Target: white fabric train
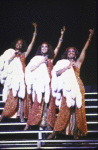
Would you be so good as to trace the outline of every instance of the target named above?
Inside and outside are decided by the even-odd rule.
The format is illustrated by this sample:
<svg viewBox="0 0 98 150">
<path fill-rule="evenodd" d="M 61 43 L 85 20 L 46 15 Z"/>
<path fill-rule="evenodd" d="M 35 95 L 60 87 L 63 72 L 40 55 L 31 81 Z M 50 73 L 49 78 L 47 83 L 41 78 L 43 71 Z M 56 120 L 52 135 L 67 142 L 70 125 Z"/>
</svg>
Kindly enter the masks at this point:
<svg viewBox="0 0 98 150">
<path fill-rule="evenodd" d="M 70 61 L 66 59 L 61 59 L 63 60 L 59 60 L 53 68 L 52 73 L 52 80 L 51 84 L 52 88 L 52 93 L 55 98 L 56 96 L 56 105 L 59 106 L 59 109 L 61 104 L 62 95 L 60 91 L 62 90 L 63 92 L 64 97 L 66 97 L 67 106 L 70 107 L 75 105 L 75 101 L 76 99 L 76 104 L 78 108 L 80 108 L 82 104 L 82 97 L 79 87 L 74 71 L 72 67 L 69 69 L 68 69 L 63 73 L 59 76 L 57 78 L 56 71 L 57 71 L 64 68 L 65 67 L 69 65 Z"/>
<path fill-rule="evenodd" d="M 15 50 L 11 48 L 7 50 L 0 56 L 0 83 L 3 84 L 4 84 L 5 81 L 7 76 L 7 73 L 8 61 L 13 55 L 15 52 Z"/>
<path fill-rule="evenodd" d="M 38 99 L 38 102 L 41 103 L 42 97 L 42 93 L 46 94 L 45 95 L 45 103 L 48 103 L 49 102 L 50 92 L 49 84 L 50 82 L 50 78 L 48 72 L 47 67 L 45 63 L 42 63 L 38 68 L 31 72 L 30 69 L 33 66 L 37 64 L 37 62 L 42 60 L 43 58 L 43 56 L 34 56 L 30 61 L 28 65 L 26 66 L 25 75 L 25 79 L 27 87 L 27 92 L 28 94 L 32 94 L 32 98 L 34 102 L 35 95 L 35 91 L 36 91 Z"/>
</svg>

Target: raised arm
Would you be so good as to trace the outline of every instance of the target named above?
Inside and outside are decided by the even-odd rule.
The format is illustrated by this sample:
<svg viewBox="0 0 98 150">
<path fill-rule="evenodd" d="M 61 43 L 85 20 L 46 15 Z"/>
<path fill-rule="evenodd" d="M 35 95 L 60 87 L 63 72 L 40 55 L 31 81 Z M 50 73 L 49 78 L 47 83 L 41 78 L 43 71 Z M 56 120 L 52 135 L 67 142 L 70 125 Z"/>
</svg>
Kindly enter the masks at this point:
<svg viewBox="0 0 98 150">
<path fill-rule="evenodd" d="M 34 26 L 35 30 L 33 34 L 33 36 L 31 42 L 28 47 L 26 52 L 25 53 L 25 57 L 27 57 L 30 52 L 31 51 L 34 44 L 37 33 L 37 24 L 33 22 L 32 25 Z"/>
<path fill-rule="evenodd" d="M 79 65 L 80 67 L 83 62 L 85 58 L 86 51 L 90 43 L 90 41 L 92 37 L 92 36 L 94 33 L 94 29 L 92 30 L 93 29 L 89 29 L 90 35 L 89 33 L 89 37 L 86 42 L 86 43 L 83 48 L 78 59 L 77 60 L 77 61 Z"/>
<path fill-rule="evenodd" d="M 61 28 L 61 35 L 59 39 L 59 41 L 56 48 L 55 48 L 54 52 L 54 56 L 53 61 L 57 55 L 60 48 L 62 41 L 63 43 L 63 38 L 65 30 L 65 26 L 64 25 L 62 30 Z"/>
</svg>

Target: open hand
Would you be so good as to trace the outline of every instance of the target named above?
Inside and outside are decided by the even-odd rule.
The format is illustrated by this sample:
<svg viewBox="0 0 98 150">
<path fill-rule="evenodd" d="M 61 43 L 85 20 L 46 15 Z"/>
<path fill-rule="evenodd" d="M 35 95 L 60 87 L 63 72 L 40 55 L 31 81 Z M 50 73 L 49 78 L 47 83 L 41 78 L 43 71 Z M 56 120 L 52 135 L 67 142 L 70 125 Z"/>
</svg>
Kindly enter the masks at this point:
<svg viewBox="0 0 98 150">
<path fill-rule="evenodd" d="M 62 30 L 61 28 L 61 34 L 64 34 L 65 30 L 65 26 L 64 25 Z"/>
<path fill-rule="evenodd" d="M 36 28 L 37 28 L 37 24 L 34 22 L 31 24 Z"/>
<path fill-rule="evenodd" d="M 93 35 L 94 33 L 94 27 L 93 29 L 89 29 L 90 35 Z"/>
</svg>

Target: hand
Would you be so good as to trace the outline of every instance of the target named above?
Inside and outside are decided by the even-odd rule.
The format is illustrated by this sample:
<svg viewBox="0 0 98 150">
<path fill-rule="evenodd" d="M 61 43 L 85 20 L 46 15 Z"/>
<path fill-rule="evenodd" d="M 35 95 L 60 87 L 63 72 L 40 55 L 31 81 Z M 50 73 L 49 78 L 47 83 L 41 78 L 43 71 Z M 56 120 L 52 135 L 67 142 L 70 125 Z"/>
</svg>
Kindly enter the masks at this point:
<svg viewBox="0 0 98 150">
<path fill-rule="evenodd" d="M 45 57 L 44 56 L 43 63 L 46 63 L 48 59 L 49 58 Z"/>
<path fill-rule="evenodd" d="M 94 27 L 92 31 L 92 29 L 89 29 L 90 34 L 88 35 L 91 36 L 94 34 Z"/>
<path fill-rule="evenodd" d="M 17 49 L 14 54 L 16 55 L 20 53 L 19 49 L 18 51 Z"/>
<path fill-rule="evenodd" d="M 66 67 L 65 68 L 66 70 L 71 68 L 72 67 L 71 63 Z"/>
<path fill-rule="evenodd" d="M 65 30 L 65 26 L 64 25 L 62 30 L 61 28 L 61 34 L 64 34 Z"/>
<path fill-rule="evenodd" d="M 47 57 L 43 57 L 43 59 L 39 62 L 37 66 L 42 64 L 43 63 L 47 63 L 47 59 L 49 59 Z"/>
<path fill-rule="evenodd" d="M 37 28 L 37 24 L 33 22 L 32 25 L 36 28 Z"/>
<path fill-rule="evenodd" d="M 75 61 L 71 61 L 70 63 L 66 68 L 66 69 L 70 69 L 70 68 L 75 66 Z"/>
</svg>

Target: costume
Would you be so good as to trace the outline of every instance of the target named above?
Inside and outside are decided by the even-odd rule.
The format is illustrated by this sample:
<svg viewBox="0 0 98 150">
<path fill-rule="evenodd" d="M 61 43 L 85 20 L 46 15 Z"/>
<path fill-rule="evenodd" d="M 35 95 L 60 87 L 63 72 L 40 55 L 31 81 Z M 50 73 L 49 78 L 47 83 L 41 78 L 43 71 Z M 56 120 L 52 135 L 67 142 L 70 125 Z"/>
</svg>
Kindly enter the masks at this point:
<svg viewBox="0 0 98 150">
<path fill-rule="evenodd" d="M 27 124 L 30 125 L 38 125 L 44 127 L 46 127 L 48 123 L 51 127 L 53 127 L 55 120 L 55 98 L 53 98 L 51 88 L 51 71 L 53 67 L 53 66 L 50 59 L 47 60 L 47 65 L 44 63 L 42 64 L 35 70 L 37 74 L 35 75 L 36 79 L 34 79 L 34 70 L 33 73 L 33 79 L 31 84 L 33 85 L 32 90 L 34 92 L 30 92 L 29 84 L 26 81 L 27 85 L 27 91 L 30 99 L 31 96 L 33 100 L 33 102 L 32 107 L 28 116 Z M 36 59 L 38 57 L 38 60 L 42 58 L 43 56 L 36 56 L 32 59 Z M 33 62 L 31 59 L 31 66 L 35 64 Z M 49 105 L 48 109 L 47 106 L 47 105 Z M 40 70 L 39 71 L 39 72 L 36 71 Z M 37 84 L 38 82 L 39 84 L 39 85 Z M 28 65 L 27 67 L 29 68 Z M 43 70 L 42 68 L 43 66 Z M 32 75 L 32 72 L 31 73 Z M 39 81 L 36 81 L 37 80 Z"/>
<path fill-rule="evenodd" d="M 43 58 L 43 56 L 37 56 L 33 57 L 28 65 L 27 65 L 25 73 L 25 77 L 27 88 L 27 92 L 28 94 L 32 94 L 32 99 L 34 103 L 35 95 L 35 91 L 38 97 L 38 102 L 41 103 L 42 97 L 42 93 L 45 93 L 45 102 L 48 103 L 49 101 L 50 94 L 49 85 L 50 79 L 47 68 L 45 63 L 42 63 L 38 68 L 31 72 L 30 69 L 33 66 L 31 65 L 36 65 L 36 64 L 39 59 L 40 62 Z"/>
<path fill-rule="evenodd" d="M 62 78 L 59 78 L 57 79 L 59 83 L 61 82 L 59 89 L 55 90 L 57 88 L 53 87 L 53 93 L 57 100 L 58 98 L 59 103 L 56 104 L 60 104 L 59 108 L 59 112 L 57 117 L 55 123 L 53 131 L 57 131 L 66 135 L 74 135 L 83 136 L 87 134 L 87 127 L 85 111 L 85 106 L 84 101 L 85 91 L 84 86 L 81 79 L 80 78 L 80 69 L 75 67 L 73 68 L 74 72 L 71 72 L 73 71 L 69 69 L 65 71 L 66 73 L 67 74 L 63 73 Z M 55 67 L 59 69 L 54 71 L 56 71 L 60 70 L 59 66 L 61 66 L 61 70 L 63 67 L 64 66 L 58 63 L 56 64 L 57 66 Z M 66 60 L 60 60 L 60 62 L 64 62 L 62 64 L 66 63 Z M 75 78 L 72 77 L 75 74 L 76 80 L 74 84 L 74 82 Z M 72 76 L 70 75 L 70 73 L 74 73 Z M 62 91 L 60 94 L 60 90 L 62 89 Z M 52 86 L 55 86 L 53 83 L 52 84 Z M 71 78 L 68 77 L 70 76 Z M 78 86 L 77 84 L 78 82 Z M 76 85 L 76 89 L 75 87 Z M 65 91 L 64 89 L 65 87 Z M 56 95 L 57 93 L 57 97 Z M 64 79 L 65 78 L 67 79 Z M 74 79 L 71 79 L 72 78 Z M 68 84 L 69 83 L 71 84 Z"/>
<path fill-rule="evenodd" d="M 10 63 L 7 68 L 7 70 L 6 79 L 4 83 L 3 94 L 3 101 L 7 101 L 5 103 L 4 109 L 1 115 L 1 116 L 6 117 L 11 117 L 18 111 L 17 116 L 21 115 L 19 113 L 20 106 L 18 100 L 18 98 L 22 99 L 24 103 L 24 116 L 26 116 L 26 110 L 25 112 L 26 106 L 25 107 L 26 103 L 26 87 L 24 78 L 25 66 L 25 59 L 24 52 L 23 54 L 17 55 Z"/>
<path fill-rule="evenodd" d="M 12 57 L 15 52 L 15 50 L 11 48 L 7 50 L 0 56 L 0 83 L 4 85 L 7 75 L 7 70 L 9 63 L 8 62 L 11 57 Z"/>
</svg>

